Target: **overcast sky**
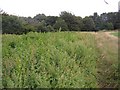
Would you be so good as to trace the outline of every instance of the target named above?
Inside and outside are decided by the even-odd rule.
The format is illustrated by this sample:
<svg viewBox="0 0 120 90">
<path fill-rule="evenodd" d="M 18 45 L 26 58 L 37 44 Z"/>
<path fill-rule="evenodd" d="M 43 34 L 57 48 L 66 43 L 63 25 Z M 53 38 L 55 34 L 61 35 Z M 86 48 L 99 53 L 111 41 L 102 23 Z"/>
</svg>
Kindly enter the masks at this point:
<svg viewBox="0 0 120 90">
<path fill-rule="evenodd" d="M 106 4 L 104 1 L 104 0 L 0 0 L 0 8 L 2 9 L 9 14 L 11 14 L 21 16 L 27 16 L 25 17 L 31 16 L 31 17 L 35 16 L 35 15 L 40 13 L 41 14 L 43 13 L 48 16 L 49 15 L 53 16 L 57 16 L 59 15 L 61 11 L 67 11 L 72 13 L 76 15 L 76 16 L 80 16 L 82 17 L 86 16 L 93 15 L 94 12 L 97 12 L 99 14 L 106 12 L 117 12 L 118 10 L 118 1 L 120 1 L 120 0 L 106 0 L 109 4 Z"/>
</svg>

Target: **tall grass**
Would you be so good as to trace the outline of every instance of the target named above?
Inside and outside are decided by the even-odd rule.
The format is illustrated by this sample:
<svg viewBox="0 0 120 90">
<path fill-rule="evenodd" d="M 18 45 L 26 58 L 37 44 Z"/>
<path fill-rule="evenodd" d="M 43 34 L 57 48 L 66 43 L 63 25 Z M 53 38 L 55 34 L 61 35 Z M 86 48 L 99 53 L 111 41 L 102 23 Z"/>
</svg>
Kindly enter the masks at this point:
<svg viewBox="0 0 120 90">
<path fill-rule="evenodd" d="M 2 52 L 3 70 L 3 87 L 12 88 L 73 88 L 71 87 L 78 88 L 83 88 L 98 87 L 97 85 L 96 72 L 96 65 L 97 55 L 95 47 L 95 43 L 94 36 L 86 33 L 84 34 L 74 32 L 70 32 L 42 33 L 35 33 L 31 32 L 26 35 L 3 35 L 3 44 L 2 48 L 3 54 Z"/>
</svg>

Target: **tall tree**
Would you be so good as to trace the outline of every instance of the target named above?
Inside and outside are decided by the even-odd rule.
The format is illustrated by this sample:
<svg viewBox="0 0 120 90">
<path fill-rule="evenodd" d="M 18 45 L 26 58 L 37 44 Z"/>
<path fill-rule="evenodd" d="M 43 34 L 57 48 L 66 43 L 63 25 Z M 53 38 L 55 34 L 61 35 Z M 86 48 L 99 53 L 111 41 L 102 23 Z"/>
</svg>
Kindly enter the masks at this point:
<svg viewBox="0 0 120 90">
<path fill-rule="evenodd" d="M 61 31 L 68 31 L 68 27 L 66 23 L 62 18 L 58 18 L 56 21 L 56 22 L 53 27 L 55 28 L 53 29 L 60 30 L 61 28 Z"/>
<path fill-rule="evenodd" d="M 46 24 L 44 20 L 42 22 L 41 21 L 37 27 L 37 32 L 47 32 Z"/>
<path fill-rule="evenodd" d="M 2 33 L 16 34 L 20 34 L 23 33 L 23 29 L 22 24 L 19 20 L 17 16 L 8 15 L 6 14 L 2 14 Z"/>
<path fill-rule="evenodd" d="M 88 17 L 84 17 L 86 18 L 83 18 L 83 25 L 84 23 L 82 30 L 88 31 L 92 31 L 95 30 L 95 24 L 92 18 Z"/>
<path fill-rule="evenodd" d="M 47 16 L 46 20 L 45 20 L 47 27 L 49 25 L 53 26 L 55 24 L 58 17 L 56 16 Z"/>
<path fill-rule="evenodd" d="M 72 31 L 80 31 L 80 27 L 79 26 L 80 22 L 78 18 L 74 15 L 68 12 L 64 11 L 62 12 L 61 12 L 60 16 L 63 20 L 64 19 L 67 24 L 69 30 Z"/>
<path fill-rule="evenodd" d="M 39 21 L 40 22 L 44 20 L 46 20 L 46 18 L 45 14 L 37 14 L 37 15 L 33 17 L 33 19 Z"/>
</svg>

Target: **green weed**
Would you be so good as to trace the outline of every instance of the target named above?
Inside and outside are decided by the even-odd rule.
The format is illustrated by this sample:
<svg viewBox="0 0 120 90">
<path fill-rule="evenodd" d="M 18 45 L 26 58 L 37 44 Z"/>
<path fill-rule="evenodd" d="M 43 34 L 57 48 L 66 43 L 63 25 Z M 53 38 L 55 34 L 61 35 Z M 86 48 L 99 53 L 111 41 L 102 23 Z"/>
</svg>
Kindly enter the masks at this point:
<svg viewBox="0 0 120 90">
<path fill-rule="evenodd" d="M 3 87 L 8 88 L 60 88 L 85 88 L 98 87 L 97 85 L 96 72 L 96 67 L 97 53 L 96 53 L 94 36 L 90 34 L 84 34 L 72 32 L 68 32 L 42 33 L 35 33 L 31 32 L 25 35 L 3 35 L 3 44 L 2 48 L 3 54 Z"/>
</svg>

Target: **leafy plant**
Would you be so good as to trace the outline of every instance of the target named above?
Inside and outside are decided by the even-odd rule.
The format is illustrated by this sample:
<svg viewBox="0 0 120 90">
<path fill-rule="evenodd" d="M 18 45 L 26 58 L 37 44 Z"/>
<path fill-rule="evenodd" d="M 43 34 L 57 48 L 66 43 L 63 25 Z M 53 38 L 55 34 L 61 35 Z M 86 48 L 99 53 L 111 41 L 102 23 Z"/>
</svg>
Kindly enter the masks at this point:
<svg viewBox="0 0 120 90">
<path fill-rule="evenodd" d="M 93 42 L 95 41 L 93 35 L 89 34 L 85 34 L 73 32 L 65 32 L 43 33 L 31 32 L 24 35 L 3 35 L 3 87 L 6 88 L 74 88 L 83 88 L 98 87 L 97 85 L 96 72 L 96 64 L 97 56 L 95 46 Z"/>
</svg>

